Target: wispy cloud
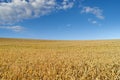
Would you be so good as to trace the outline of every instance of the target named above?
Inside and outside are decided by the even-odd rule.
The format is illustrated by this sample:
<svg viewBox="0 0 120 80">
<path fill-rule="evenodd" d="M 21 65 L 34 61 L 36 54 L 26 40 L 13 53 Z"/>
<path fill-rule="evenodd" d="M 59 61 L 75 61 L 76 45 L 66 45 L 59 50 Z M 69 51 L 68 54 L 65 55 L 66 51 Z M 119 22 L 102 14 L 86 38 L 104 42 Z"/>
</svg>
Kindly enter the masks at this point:
<svg viewBox="0 0 120 80">
<path fill-rule="evenodd" d="M 68 27 L 73 26 L 70 24 L 65 25 Z"/>
<path fill-rule="evenodd" d="M 74 0 L 63 0 L 60 2 L 59 2 L 56 0 L 1 0 L 0 5 L 0 24 L 9 24 L 21 21 L 25 19 L 28 19 L 42 16 L 47 14 L 54 10 L 58 10 L 61 9 L 65 10 L 69 8 L 72 8 L 74 4 Z"/>
<path fill-rule="evenodd" d="M 99 19 L 104 19 L 103 12 L 100 8 L 96 7 L 94 7 L 84 6 L 81 12 L 82 13 L 93 14 L 94 15 Z"/>
<path fill-rule="evenodd" d="M 88 21 L 89 23 L 99 26 L 101 26 L 101 24 L 96 20 L 89 18 Z"/>
<path fill-rule="evenodd" d="M 96 20 L 88 19 L 89 22 L 93 24 L 97 24 L 98 22 Z"/>
<path fill-rule="evenodd" d="M 25 28 L 21 26 L 0 26 L 0 29 L 4 29 L 11 30 L 15 32 L 19 32 L 24 31 Z"/>
</svg>

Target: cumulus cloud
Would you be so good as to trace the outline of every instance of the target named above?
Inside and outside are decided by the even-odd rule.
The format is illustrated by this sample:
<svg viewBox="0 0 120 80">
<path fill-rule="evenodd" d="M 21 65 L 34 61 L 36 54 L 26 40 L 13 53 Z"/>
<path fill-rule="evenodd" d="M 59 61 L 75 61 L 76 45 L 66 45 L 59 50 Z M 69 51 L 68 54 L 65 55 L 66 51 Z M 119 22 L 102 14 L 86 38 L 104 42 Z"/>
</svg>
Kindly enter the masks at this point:
<svg viewBox="0 0 120 80">
<path fill-rule="evenodd" d="M 16 32 L 20 32 L 20 31 L 24 30 L 24 27 L 20 26 L 14 26 L 13 27 L 14 23 L 22 21 L 22 20 L 34 18 L 42 16 L 48 14 L 53 11 L 58 10 L 66 10 L 72 8 L 75 4 L 75 2 L 81 2 L 85 0 L 0 0 L 0 25 L 3 25 L 3 26 L 0 27 L 0 29 L 6 29 L 11 30 Z M 82 9 L 81 13 L 89 13 L 94 15 L 98 18 L 100 19 L 104 19 L 103 13 L 101 9 L 97 7 L 82 6 L 83 9 Z M 99 22 L 90 20 L 89 22 L 94 23 L 92 24 L 96 24 Z M 5 25 L 9 25 L 12 24 L 12 26 L 5 26 Z M 69 26 L 71 25 L 66 25 Z"/>
<path fill-rule="evenodd" d="M 66 10 L 66 9 L 74 7 L 73 6 L 75 1 L 73 0 L 71 3 L 70 0 L 63 0 L 63 1 L 60 6 L 59 4 L 57 7 L 57 9 L 62 9 Z"/>
<path fill-rule="evenodd" d="M 37 17 L 45 15 L 51 12 L 52 11 L 57 9 L 57 10 L 61 9 L 65 10 L 69 8 L 72 8 L 74 4 L 74 0 L 63 0 L 60 2 L 59 2 L 56 0 L 0 0 L 0 24 L 9 24 L 21 21 L 25 19 L 28 19 Z"/>
<path fill-rule="evenodd" d="M 11 23 L 20 21 L 24 19 L 32 18 L 44 15 L 47 13 L 49 13 L 54 6 L 55 5 L 55 1 L 53 0 L 28 0 L 30 1 L 22 0 L 12 0 L 12 1 L 7 3 L 5 2 L 0 3 L 0 20 L 1 24 L 4 23 L 2 24 L 7 23 Z"/>
<path fill-rule="evenodd" d="M 0 26 L 0 29 L 4 29 L 11 30 L 15 32 L 20 32 L 24 30 L 25 28 L 21 26 Z"/>
<path fill-rule="evenodd" d="M 88 14 L 89 13 L 94 15 L 99 19 L 104 19 L 103 12 L 100 8 L 96 7 L 90 7 L 88 6 L 86 7 L 87 6 L 83 7 L 82 11 L 80 12 L 83 13 L 87 13 Z"/>
</svg>

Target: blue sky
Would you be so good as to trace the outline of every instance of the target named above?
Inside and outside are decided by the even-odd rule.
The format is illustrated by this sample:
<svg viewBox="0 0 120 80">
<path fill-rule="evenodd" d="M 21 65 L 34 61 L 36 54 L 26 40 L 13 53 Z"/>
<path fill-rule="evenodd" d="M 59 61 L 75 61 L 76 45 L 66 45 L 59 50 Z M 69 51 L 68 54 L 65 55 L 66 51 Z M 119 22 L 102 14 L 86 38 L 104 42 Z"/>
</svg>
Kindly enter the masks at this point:
<svg viewBox="0 0 120 80">
<path fill-rule="evenodd" d="M 120 39 L 120 19 L 119 14 L 120 16 L 120 9 L 119 11 L 120 5 L 119 6 L 120 0 L 0 0 L 0 37 L 19 38 L 24 38 L 43 39 L 62 40 L 87 40 L 106 39 Z"/>
</svg>

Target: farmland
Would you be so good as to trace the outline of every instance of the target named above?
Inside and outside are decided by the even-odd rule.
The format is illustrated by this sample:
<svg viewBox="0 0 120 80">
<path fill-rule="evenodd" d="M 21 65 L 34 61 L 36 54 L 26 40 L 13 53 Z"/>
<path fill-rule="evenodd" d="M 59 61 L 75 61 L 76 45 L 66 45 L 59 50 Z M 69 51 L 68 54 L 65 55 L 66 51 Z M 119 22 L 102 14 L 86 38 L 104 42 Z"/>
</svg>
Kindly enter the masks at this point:
<svg viewBox="0 0 120 80">
<path fill-rule="evenodd" d="M 120 40 L 103 40 L 75 41 L 45 40 L 37 40 L 17 39 L 13 39 L 1 38 L 0 41 L 0 80 L 120 80 Z"/>
</svg>

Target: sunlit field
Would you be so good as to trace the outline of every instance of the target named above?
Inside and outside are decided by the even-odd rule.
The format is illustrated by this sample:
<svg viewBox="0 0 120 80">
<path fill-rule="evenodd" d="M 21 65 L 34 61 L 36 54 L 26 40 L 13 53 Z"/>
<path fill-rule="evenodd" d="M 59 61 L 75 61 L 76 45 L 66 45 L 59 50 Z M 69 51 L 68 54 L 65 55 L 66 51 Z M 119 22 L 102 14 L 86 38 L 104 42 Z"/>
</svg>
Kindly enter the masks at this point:
<svg viewBox="0 0 120 80">
<path fill-rule="evenodd" d="M 80 41 L 69 41 L 41 40 L 35 40 L 15 39 L 5 39 L 1 38 L 0 41 L 0 80 L 120 80 L 120 40 L 108 40 Z"/>
</svg>

